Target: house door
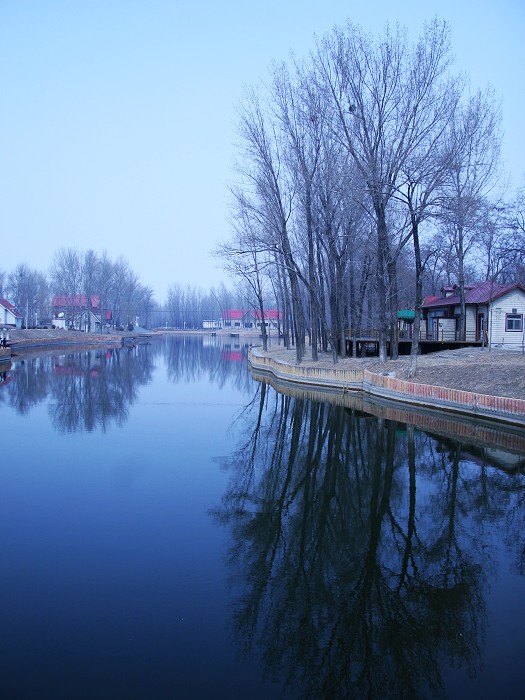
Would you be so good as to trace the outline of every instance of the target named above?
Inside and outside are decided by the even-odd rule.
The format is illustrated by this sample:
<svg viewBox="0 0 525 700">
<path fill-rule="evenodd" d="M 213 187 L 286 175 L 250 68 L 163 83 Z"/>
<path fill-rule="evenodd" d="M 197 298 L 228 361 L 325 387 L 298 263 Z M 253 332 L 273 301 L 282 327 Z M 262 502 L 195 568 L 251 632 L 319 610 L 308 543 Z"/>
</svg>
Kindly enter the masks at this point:
<svg viewBox="0 0 525 700">
<path fill-rule="evenodd" d="M 437 341 L 438 339 L 439 341 L 439 319 L 437 318 L 433 318 L 432 321 L 432 339 Z"/>
<path fill-rule="evenodd" d="M 478 341 L 482 340 L 485 329 L 485 318 L 483 313 L 481 313 L 477 315 L 476 331 L 476 341 Z"/>
</svg>

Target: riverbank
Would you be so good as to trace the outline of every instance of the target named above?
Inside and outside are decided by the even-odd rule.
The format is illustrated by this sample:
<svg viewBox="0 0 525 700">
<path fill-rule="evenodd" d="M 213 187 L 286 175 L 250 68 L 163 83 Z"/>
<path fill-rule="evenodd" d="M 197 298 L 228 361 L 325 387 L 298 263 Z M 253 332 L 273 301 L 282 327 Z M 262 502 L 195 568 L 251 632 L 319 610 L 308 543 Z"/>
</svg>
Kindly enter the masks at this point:
<svg viewBox="0 0 525 700">
<path fill-rule="evenodd" d="M 291 382 L 304 387 L 328 387 L 342 392 L 361 391 L 371 395 L 415 405 L 438 408 L 525 426 L 525 356 L 516 352 L 470 348 L 429 354 L 418 357 L 418 370 L 415 378 L 408 380 L 409 357 L 403 357 L 396 361 L 380 364 L 376 358 L 359 359 L 347 358 L 334 365 L 330 354 L 321 355 L 318 363 L 307 359 L 297 365 L 294 351 L 277 346 L 263 353 L 262 348 L 252 348 L 249 359 L 253 368 L 268 374 L 283 382 Z"/>
<path fill-rule="evenodd" d="M 73 330 L 51 329 L 16 329 L 10 330 L 9 347 L 12 356 L 34 349 L 73 346 L 99 346 L 120 345 L 127 338 L 137 338 L 145 334 L 140 332 L 134 332 L 90 333 Z M 152 335 L 147 333 L 145 337 Z"/>
</svg>

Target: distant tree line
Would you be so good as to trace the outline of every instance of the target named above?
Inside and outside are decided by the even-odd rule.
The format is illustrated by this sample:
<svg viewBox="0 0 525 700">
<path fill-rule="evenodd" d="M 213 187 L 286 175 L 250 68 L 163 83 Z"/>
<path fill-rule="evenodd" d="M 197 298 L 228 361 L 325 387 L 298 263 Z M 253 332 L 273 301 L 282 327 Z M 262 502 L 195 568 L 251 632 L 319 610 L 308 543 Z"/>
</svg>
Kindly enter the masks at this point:
<svg viewBox="0 0 525 700">
<path fill-rule="evenodd" d="M 165 327 L 190 330 L 202 328 L 202 320 L 218 320 L 225 310 L 235 307 L 246 308 L 248 294 L 240 286 L 235 293 L 227 289 L 224 284 L 207 291 L 195 286 L 170 285 L 165 302 L 157 301 L 151 288 L 141 283 L 138 276 L 122 256 L 112 261 L 106 252 L 99 254 L 92 249 L 82 252 L 74 248 L 61 248 L 54 254 L 48 274 L 31 268 L 26 263 L 20 263 L 10 272 L 0 270 L 0 297 L 8 299 L 24 317 L 24 323 L 29 327 L 45 324 L 52 325 L 54 312 L 53 301 L 54 296 L 63 297 L 70 308 L 65 310 L 66 315 L 73 315 L 76 302 L 81 297 L 85 297 L 88 309 L 93 297 L 98 298 L 98 308 L 104 320 L 106 311 L 110 312 L 110 328 L 124 328 L 138 320 L 140 324 L 148 328 Z"/>
<path fill-rule="evenodd" d="M 92 297 L 98 297 L 100 310 L 111 312 L 111 323 L 112 327 L 124 325 L 135 320 L 136 316 L 143 317 L 145 324 L 154 307 L 153 290 L 140 283 L 138 276 L 130 267 L 128 262 L 122 257 L 113 262 L 106 253 L 98 254 L 92 250 L 80 252 L 74 248 L 61 248 L 54 254 L 50 268 L 47 274 L 31 268 L 25 263 L 19 263 L 12 272 L 0 271 L 0 296 L 7 298 L 24 317 L 24 323 L 28 326 L 33 326 L 37 323 L 53 323 L 53 299 L 56 295 L 64 297 L 72 312 L 78 297 L 85 296 L 89 307 Z"/>
<path fill-rule="evenodd" d="M 413 355 L 417 353 L 420 311 L 425 294 L 438 293 L 443 284 L 458 283 L 461 302 L 461 324 L 465 333 L 465 283 L 478 279 L 525 281 L 524 193 L 522 189 L 512 202 L 504 201 L 500 166 L 501 122 L 500 101 L 490 88 L 472 92 L 464 76 L 453 73 L 448 25 L 436 20 L 425 26 L 419 38 L 412 44 L 403 28 L 388 28 L 377 37 L 350 23 L 319 40 L 308 58 L 272 66 L 268 83 L 248 89 L 240 106 L 238 124 L 239 148 L 234 181 L 231 187 L 231 237 L 215 250 L 227 269 L 250 289 L 253 306 L 261 308 L 268 297 L 282 311 L 286 345 L 295 345 L 298 362 L 304 358 L 308 341 L 314 361 L 320 349 L 344 356 L 347 330 L 357 334 L 372 327 L 378 334 L 381 361 L 385 360 L 388 340 L 392 359 L 398 356 L 397 311 L 407 306 L 416 310 Z"/>
</svg>

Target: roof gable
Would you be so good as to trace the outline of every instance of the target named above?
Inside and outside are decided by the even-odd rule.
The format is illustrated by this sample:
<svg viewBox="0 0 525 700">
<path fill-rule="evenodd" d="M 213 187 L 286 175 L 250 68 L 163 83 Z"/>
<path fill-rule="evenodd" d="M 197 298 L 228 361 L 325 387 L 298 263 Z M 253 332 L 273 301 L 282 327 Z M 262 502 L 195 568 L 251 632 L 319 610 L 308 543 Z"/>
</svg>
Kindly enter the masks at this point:
<svg viewBox="0 0 525 700">
<path fill-rule="evenodd" d="M 12 312 L 14 312 L 15 308 L 10 302 L 3 298 L 0 298 L 0 305 L 1 305 L 8 310 Z"/>
<path fill-rule="evenodd" d="M 3 298 L 0 298 L 0 306 L 2 306 L 3 307 L 17 318 L 23 318 L 23 314 L 17 311 L 15 307 L 12 303 L 7 300 Z"/>
</svg>

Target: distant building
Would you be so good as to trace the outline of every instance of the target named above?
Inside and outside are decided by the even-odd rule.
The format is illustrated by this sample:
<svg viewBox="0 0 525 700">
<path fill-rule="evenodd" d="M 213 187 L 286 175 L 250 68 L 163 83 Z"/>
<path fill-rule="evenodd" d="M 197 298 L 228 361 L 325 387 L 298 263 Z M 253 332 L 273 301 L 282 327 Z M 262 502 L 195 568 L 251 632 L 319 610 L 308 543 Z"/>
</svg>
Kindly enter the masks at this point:
<svg viewBox="0 0 525 700">
<path fill-rule="evenodd" d="M 101 311 L 99 297 L 95 295 L 89 297 L 85 295 L 76 295 L 72 298 L 65 295 L 56 295 L 53 299 L 53 325 L 59 328 L 81 330 L 79 331 L 103 332 L 110 324 L 112 320 L 112 315 L 110 310 Z"/>
<path fill-rule="evenodd" d="M 241 310 L 237 309 L 230 309 L 223 312 L 221 320 L 221 324 L 223 328 L 235 328 L 237 329 L 244 328 L 244 324 L 243 319 L 245 312 Z"/>
<path fill-rule="evenodd" d="M 262 329 L 263 320 L 267 328 L 277 330 L 279 326 L 279 322 L 282 317 L 279 311 L 275 310 L 264 310 L 264 319 L 261 319 L 261 311 L 252 309 L 247 311 L 238 309 L 231 309 L 223 312 L 220 322 L 222 328 L 229 328 L 237 330 L 244 329 L 249 330 Z"/>
<path fill-rule="evenodd" d="M 23 323 L 23 315 L 15 309 L 14 305 L 7 300 L 0 297 L 0 325 L 7 326 L 11 326 L 17 328 L 21 328 Z"/>
</svg>

